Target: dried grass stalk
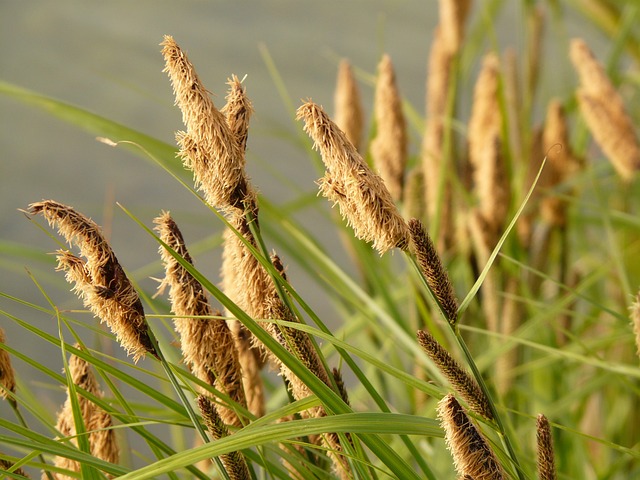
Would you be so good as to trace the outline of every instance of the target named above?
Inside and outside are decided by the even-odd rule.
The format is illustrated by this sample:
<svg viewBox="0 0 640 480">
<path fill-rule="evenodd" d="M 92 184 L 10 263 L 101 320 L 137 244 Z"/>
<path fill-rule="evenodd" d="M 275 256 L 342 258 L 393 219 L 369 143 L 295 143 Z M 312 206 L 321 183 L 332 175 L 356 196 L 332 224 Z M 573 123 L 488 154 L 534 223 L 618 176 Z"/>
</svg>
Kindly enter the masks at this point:
<svg viewBox="0 0 640 480">
<path fill-rule="evenodd" d="M 78 404 L 86 433 L 88 433 L 88 440 L 91 455 L 111 463 L 117 463 L 119 459 L 119 452 L 115 432 L 112 428 L 112 420 L 109 414 L 78 392 Z M 104 397 L 88 362 L 78 356 L 72 355 L 68 362 L 70 376 L 75 386 L 99 398 Z M 67 390 L 67 399 L 59 413 L 56 427 L 63 437 L 72 437 L 76 435 L 76 428 L 70 396 L 71 392 Z M 81 467 L 79 462 L 63 457 L 55 457 L 55 466 L 75 472 L 80 472 Z M 76 477 L 56 474 L 56 478 L 60 480 L 71 480 Z M 72 438 L 71 442 L 77 446 L 77 439 Z M 47 478 L 46 474 L 43 474 L 43 479 Z M 77 344 L 75 348 L 81 348 Z"/>
<path fill-rule="evenodd" d="M 540 480 L 556 480 L 557 476 L 556 472 L 553 443 L 549 420 L 542 414 L 538 414 L 536 426 L 537 426 L 537 460 L 538 476 Z"/>
<path fill-rule="evenodd" d="M 442 263 L 434 245 L 431 239 L 420 221 L 414 218 L 409 221 L 409 229 L 411 237 L 412 252 L 416 257 L 422 273 L 443 314 L 448 322 L 454 326 L 457 322 L 457 313 L 458 307 L 457 302 L 453 288 L 447 272 Z"/>
<path fill-rule="evenodd" d="M 162 53 L 165 60 L 165 70 L 169 75 L 176 99 L 176 105 L 180 108 L 187 131 L 176 133 L 176 139 L 180 149 L 180 154 L 186 167 L 193 171 L 196 186 L 203 191 L 208 203 L 224 211 L 236 209 L 244 210 L 243 202 L 253 195 L 244 168 L 245 164 L 244 153 L 241 147 L 244 143 L 242 137 L 236 138 L 225 117 L 215 106 L 188 58 L 171 36 L 164 36 Z M 250 109 L 239 116 L 240 124 L 248 117 Z"/>
<path fill-rule="evenodd" d="M 581 87 L 576 92 L 581 112 L 594 138 L 604 153 L 609 159 L 620 176 L 625 182 L 631 181 L 636 173 L 640 168 L 640 148 L 631 119 L 625 109 L 622 98 L 611 83 L 602 66 L 597 60 L 585 42 L 581 39 L 575 39 L 571 42 L 570 51 L 570 57 L 579 75 Z"/>
<path fill-rule="evenodd" d="M 360 93 L 351 65 L 348 60 L 342 59 L 339 65 L 334 99 L 335 123 L 345 134 L 348 139 L 356 149 L 360 151 L 364 125 L 364 113 Z"/>
<path fill-rule="evenodd" d="M 459 475 L 465 478 L 469 477 L 475 480 L 500 480 L 506 478 L 504 471 L 483 435 L 474 424 L 453 395 L 449 394 L 438 403 L 438 415 L 445 433 L 445 440 L 454 460 L 454 465 Z"/>
<path fill-rule="evenodd" d="M 375 89 L 374 110 L 376 125 L 376 135 L 370 146 L 370 152 L 375 166 L 394 200 L 402 199 L 404 180 L 404 173 L 407 161 L 408 149 L 408 140 L 406 128 L 406 122 L 402 110 L 402 100 L 397 85 L 393 65 L 389 56 L 385 54 L 378 66 L 378 76 Z"/>
<path fill-rule="evenodd" d="M 372 172 L 342 131 L 329 119 L 320 106 L 308 101 L 297 110 L 297 118 L 305 122 L 305 130 L 314 141 L 314 147 L 320 151 L 326 167 L 326 174 L 319 182 L 321 193 L 339 206 L 342 215 L 352 227 L 357 237 L 368 242 L 373 242 L 373 247 L 382 254 L 391 249 L 397 247 L 404 250 L 408 247 L 408 228 L 398 211 L 382 179 Z"/>
<path fill-rule="evenodd" d="M 168 286 L 172 311 L 177 316 L 174 320 L 175 329 L 179 333 L 184 360 L 197 377 L 227 395 L 235 402 L 246 408 L 246 401 L 242 381 L 242 374 L 232 333 L 224 320 L 211 318 L 220 314 L 212 309 L 208 301 L 204 287 L 178 261 L 165 246 L 160 246 L 160 253 L 165 269 L 165 278 L 160 286 L 160 290 Z M 192 259 L 188 252 L 182 235 L 177 225 L 168 212 L 165 212 L 154 220 L 160 239 L 187 262 L 193 265 Z M 232 407 L 219 405 L 218 410 L 223 422 L 228 425 L 242 426 L 242 422 Z"/>
<path fill-rule="evenodd" d="M 479 202 L 478 208 L 487 225 L 491 227 L 494 238 L 497 237 L 506 219 L 509 207 L 510 191 L 509 180 L 501 153 L 501 143 L 500 138 L 502 122 L 498 98 L 499 80 L 499 61 L 496 54 L 490 53 L 484 59 L 481 71 L 475 85 L 473 102 L 469 126 L 469 160 L 473 169 L 473 176 L 474 186 Z"/>
<path fill-rule="evenodd" d="M 229 436 L 229 432 L 218 410 L 208 397 L 201 395 L 197 399 L 197 403 L 206 425 L 210 433 L 215 440 Z M 220 455 L 220 459 L 228 475 L 231 480 L 249 480 L 251 477 L 244 455 L 239 451 L 235 451 L 227 454 Z"/>
<path fill-rule="evenodd" d="M 144 311 L 139 297 L 97 224 L 72 208 L 52 200 L 30 204 L 30 213 L 35 214 L 41 213 L 51 226 L 57 226 L 59 233 L 71 244 L 76 244 L 86 261 L 67 251 L 57 251 L 58 269 L 66 272 L 66 280 L 74 285 L 73 289 L 93 313 L 109 326 L 119 342 L 136 361 L 147 353 L 158 357 L 150 337 Z"/>
<path fill-rule="evenodd" d="M 418 342 L 423 349 L 456 391 L 467 403 L 473 412 L 489 420 L 493 419 L 492 411 L 488 400 L 475 380 L 467 371 L 463 369 L 460 365 L 449 353 L 445 348 L 440 345 L 430 333 L 425 330 L 420 330 L 417 334 Z"/>
<path fill-rule="evenodd" d="M 9 354 L 6 350 L 0 348 L 0 397 L 7 400 L 12 403 L 16 403 L 12 395 L 16 390 L 15 372 L 13 368 Z M 5 344 L 6 342 L 5 331 L 0 327 L 0 344 Z"/>
</svg>

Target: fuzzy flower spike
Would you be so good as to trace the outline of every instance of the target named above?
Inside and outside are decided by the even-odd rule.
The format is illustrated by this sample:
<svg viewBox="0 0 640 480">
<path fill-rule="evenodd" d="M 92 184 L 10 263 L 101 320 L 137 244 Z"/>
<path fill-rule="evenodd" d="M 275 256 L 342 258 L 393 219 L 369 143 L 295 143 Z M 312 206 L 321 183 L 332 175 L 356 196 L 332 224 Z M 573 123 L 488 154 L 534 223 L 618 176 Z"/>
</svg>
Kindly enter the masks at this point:
<svg viewBox="0 0 640 480">
<path fill-rule="evenodd" d="M 314 148 L 320 151 L 327 172 L 319 182 L 321 193 L 339 206 L 341 214 L 353 228 L 356 236 L 364 241 L 371 242 L 380 255 L 395 247 L 406 250 L 409 243 L 409 230 L 393 202 L 392 198 L 382 179 L 372 171 L 345 135 L 320 107 L 309 100 L 297 109 L 297 118 L 304 121 L 304 129 L 314 142 Z"/>
<path fill-rule="evenodd" d="M 55 226 L 68 243 L 77 245 L 84 260 L 69 252 L 61 250 L 57 252 L 58 270 L 65 270 L 67 282 L 75 284 L 73 289 L 93 313 L 109 326 L 119 342 L 136 361 L 147 353 L 158 356 L 150 336 L 142 304 L 139 297 L 97 224 L 69 206 L 50 200 L 30 204 L 29 212 L 33 214 L 41 213 L 51 226 Z"/>
</svg>

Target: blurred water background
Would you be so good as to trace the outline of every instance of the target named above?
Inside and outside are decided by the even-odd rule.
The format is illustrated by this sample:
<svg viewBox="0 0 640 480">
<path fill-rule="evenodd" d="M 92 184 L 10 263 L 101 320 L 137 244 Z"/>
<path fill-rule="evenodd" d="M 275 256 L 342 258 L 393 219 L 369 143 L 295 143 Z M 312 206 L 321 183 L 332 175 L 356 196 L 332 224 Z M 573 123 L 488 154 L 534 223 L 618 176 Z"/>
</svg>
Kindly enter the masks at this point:
<svg viewBox="0 0 640 480">
<path fill-rule="evenodd" d="M 423 115 L 427 57 L 434 26 L 438 23 L 436 0 L 380 0 L 318 1 L 296 0 L 231 1 L 85 0 L 1 0 L 0 5 L 0 80 L 69 102 L 172 144 L 175 131 L 183 128 L 162 63 L 159 44 L 164 34 L 171 34 L 187 52 L 218 106 L 223 105 L 227 79 L 232 73 L 242 77 L 255 108 L 249 135 L 248 167 L 255 186 L 272 202 L 280 205 L 303 194 L 315 195 L 318 172 L 296 142 L 298 129 L 287 101 L 283 100 L 265 62 L 265 51 L 272 57 L 294 107 L 308 96 L 331 112 L 337 65 L 340 58 L 347 56 L 358 69 L 368 119 L 371 112 L 373 74 L 383 51 L 392 56 L 401 93 Z M 143 285 L 154 288 L 147 276 L 160 270 L 155 242 L 114 204 L 119 201 L 148 225 L 161 209 L 171 210 L 189 243 L 197 242 L 221 231 L 220 223 L 164 171 L 133 153 L 96 142 L 93 136 L 46 113 L 1 95 L 0 239 L 4 247 L 0 263 L 0 292 L 42 305 L 47 303 L 26 271 L 27 267 L 61 308 L 80 308 L 79 302 L 51 265 L 43 265 L 40 258 L 10 255 L 12 248 L 49 252 L 58 248 L 52 240 L 17 211 L 32 202 L 49 197 L 74 206 L 105 227 L 121 263 Z M 553 95 L 568 95 L 575 83 L 566 55 L 566 39 L 578 34 L 589 39 L 597 54 L 608 49 L 600 33 L 579 18 L 569 17 L 555 22 L 549 18 L 540 96 L 544 101 Z M 525 34 L 522 28 L 522 2 L 507 1 L 493 23 L 481 25 L 484 9 L 501 2 L 478 1 L 469 25 L 486 30 L 483 44 L 476 45 L 478 54 L 493 46 L 523 48 Z M 43 342 L 36 343 L 6 317 L 0 317 L 11 345 L 60 370 L 60 352 Z M 344 254 L 326 216 L 313 209 L 299 212 L 298 217 L 338 257 Z M 289 264 L 291 280 L 314 307 L 328 316 L 332 312 L 309 277 Z M 195 256 L 196 265 L 217 280 L 219 251 Z M 45 379 L 21 362 L 15 364 L 22 381 L 38 388 Z M 0 308 L 29 321 L 34 311 L 0 297 Z M 45 388 L 43 396 L 55 413 L 64 392 Z M 417 155 L 420 143 L 420 125 L 411 123 L 411 155 Z M 38 327 L 56 334 L 56 318 L 33 317 Z"/>
</svg>

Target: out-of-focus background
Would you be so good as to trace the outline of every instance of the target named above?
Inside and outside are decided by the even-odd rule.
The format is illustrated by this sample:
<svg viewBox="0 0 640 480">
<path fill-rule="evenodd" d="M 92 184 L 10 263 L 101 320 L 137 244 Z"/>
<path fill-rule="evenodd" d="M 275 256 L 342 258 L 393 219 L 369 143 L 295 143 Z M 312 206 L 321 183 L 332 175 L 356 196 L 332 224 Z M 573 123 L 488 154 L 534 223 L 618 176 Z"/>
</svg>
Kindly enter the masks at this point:
<svg viewBox="0 0 640 480">
<path fill-rule="evenodd" d="M 357 69 L 368 119 L 371 113 L 373 75 L 383 51 L 391 55 L 402 94 L 419 115 L 423 115 L 427 56 L 439 8 L 436 0 L 352 0 L 346 1 L 268 0 L 254 1 L 60 0 L 3 0 L 0 4 L 0 80 L 74 104 L 172 144 L 175 131 L 183 128 L 163 66 L 159 44 L 168 33 L 186 50 L 218 106 L 223 105 L 227 79 L 232 73 L 242 77 L 255 108 L 249 135 L 248 160 L 250 174 L 258 190 L 276 204 L 316 191 L 315 180 L 320 176 L 304 151 L 296 146 L 297 130 L 291 111 L 308 96 L 331 112 L 338 59 L 348 57 Z M 163 170 L 133 153 L 99 143 L 90 134 L 12 98 L 0 94 L 0 240 L 6 253 L 16 248 L 52 251 L 57 248 L 53 240 L 24 218 L 18 210 L 46 197 L 72 205 L 104 226 L 124 269 L 138 274 L 158 260 L 156 243 L 114 204 L 119 201 L 148 225 L 161 209 L 171 210 L 189 242 L 196 242 L 222 229 L 220 222 Z M 540 98 L 568 94 L 576 84 L 567 60 L 566 41 L 574 35 L 586 37 L 597 54 L 607 53 L 607 45 L 596 28 L 570 11 L 560 22 L 549 14 Z M 3 253 L 0 259 L 0 292 L 46 306 L 45 299 L 27 273 L 27 267 L 61 307 L 79 308 L 79 302 L 52 268 L 42 268 L 41 261 Z M 479 53 L 494 46 L 524 48 L 523 1 L 476 1 L 468 27 L 486 31 L 483 44 L 474 45 Z M 330 247 L 338 241 L 325 218 L 315 210 L 302 211 L 299 218 Z M 53 354 L 51 368 L 60 369 L 59 351 L 21 344 L 20 330 L 4 316 L 0 321 L 12 345 L 45 356 Z M 291 265 L 292 280 L 311 304 L 322 312 L 322 299 L 313 298 L 313 283 Z M 218 258 L 210 253 L 196 257 L 196 265 L 217 281 Z M 269 55 L 283 80 L 289 100 L 283 99 L 265 60 Z M 31 311 L 2 298 L 0 308 L 27 320 Z M 418 153 L 421 133 L 419 123 L 411 121 L 411 155 Z M 50 390 L 52 410 L 57 408 L 63 392 Z M 50 318 L 51 325 L 38 324 L 39 328 L 57 332 L 56 318 Z M 486 9 L 500 7 L 500 15 L 487 14 Z M 483 22 L 482 18 L 498 18 L 493 24 Z M 563 2 L 553 2 L 562 14 Z M 18 374 L 25 367 L 17 361 Z"/>
</svg>

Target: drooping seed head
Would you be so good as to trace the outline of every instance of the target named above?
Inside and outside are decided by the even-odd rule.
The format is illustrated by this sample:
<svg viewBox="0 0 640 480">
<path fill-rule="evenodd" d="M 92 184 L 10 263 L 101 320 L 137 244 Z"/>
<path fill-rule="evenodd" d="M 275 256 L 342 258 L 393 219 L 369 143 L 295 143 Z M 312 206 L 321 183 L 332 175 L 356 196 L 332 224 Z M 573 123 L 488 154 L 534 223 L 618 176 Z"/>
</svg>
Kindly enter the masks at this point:
<svg viewBox="0 0 640 480">
<path fill-rule="evenodd" d="M 329 118 L 320 107 L 309 100 L 298 109 L 297 118 L 304 121 L 306 131 L 314 142 L 314 148 L 319 150 L 326 168 L 326 174 L 319 182 L 321 193 L 339 206 L 342 215 L 353 228 L 356 236 L 365 241 L 373 243 L 373 247 L 382 254 L 395 247 L 406 250 L 409 239 L 407 226 L 398 211 L 382 179 L 371 171 L 366 163 L 343 133 Z"/>
<path fill-rule="evenodd" d="M 51 226 L 56 226 L 59 232 L 69 243 L 77 246 L 84 260 L 67 251 L 57 251 L 58 269 L 66 272 L 66 280 L 74 285 L 74 290 L 92 312 L 110 327 L 119 342 L 136 361 L 147 353 L 157 357 L 156 351 L 151 340 L 142 304 L 139 297 L 97 224 L 71 207 L 51 200 L 30 204 L 30 214 L 42 214 Z"/>
</svg>

